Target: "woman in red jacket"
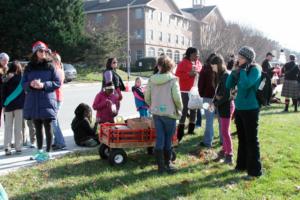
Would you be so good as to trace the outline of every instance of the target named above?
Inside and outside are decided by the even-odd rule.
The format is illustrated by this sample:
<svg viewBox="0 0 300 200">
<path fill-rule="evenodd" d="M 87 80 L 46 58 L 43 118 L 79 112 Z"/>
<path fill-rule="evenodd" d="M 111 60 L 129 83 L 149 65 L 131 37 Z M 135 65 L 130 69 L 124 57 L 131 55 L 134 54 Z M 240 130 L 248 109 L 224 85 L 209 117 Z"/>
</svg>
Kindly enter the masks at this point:
<svg viewBox="0 0 300 200">
<path fill-rule="evenodd" d="M 175 75 L 179 78 L 179 82 L 182 100 L 183 102 L 183 107 L 181 119 L 180 118 L 178 129 L 178 134 L 177 136 L 179 141 L 181 140 L 184 134 L 184 131 L 185 121 L 188 111 L 188 104 L 189 98 L 188 94 L 192 87 L 193 87 L 196 76 L 198 76 L 202 66 L 199 60 L 198 59 L 198 51 L 196 48 L 190 47 L 186 50 L 185 56 L 182 61 L 178 64 Z M 194 132 L 196 115 L 196 110 L 190 110 L 190 116 L 188 129 L 188 133 L 190 134 Z"/>
</svg>

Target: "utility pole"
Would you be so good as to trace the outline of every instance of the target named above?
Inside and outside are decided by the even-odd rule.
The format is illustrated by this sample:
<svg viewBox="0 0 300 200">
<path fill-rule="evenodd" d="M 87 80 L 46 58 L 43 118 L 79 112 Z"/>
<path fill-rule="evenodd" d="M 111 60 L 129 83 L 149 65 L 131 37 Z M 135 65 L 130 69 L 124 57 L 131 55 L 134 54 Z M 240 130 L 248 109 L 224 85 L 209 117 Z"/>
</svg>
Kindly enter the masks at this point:
<svg viewBox="0 0 300 200">
<path fill-rule="evenodd" d="M 127 67 L 128 81 L 129 83 L 130 75 L 130 69 L 131 57 L 130 53 L 131 55 L 130 44 L 130 6 L 137 0 L 134 0 L 128 4 L 127 5 Z"/>
</svg>

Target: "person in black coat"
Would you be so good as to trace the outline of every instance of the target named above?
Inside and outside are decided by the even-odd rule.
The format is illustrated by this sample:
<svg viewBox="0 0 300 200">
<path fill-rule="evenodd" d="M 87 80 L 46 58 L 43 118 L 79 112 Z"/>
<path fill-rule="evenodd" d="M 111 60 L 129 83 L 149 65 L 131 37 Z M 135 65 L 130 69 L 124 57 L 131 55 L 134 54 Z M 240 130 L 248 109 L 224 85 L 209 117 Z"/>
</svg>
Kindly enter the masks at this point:
<svg viewBox="0 0 300 200">
<path fill-rule="evenodd" d="M 10 156 L 11 152 L 11 146 L 12 134 L 14 130 L 15 145 L 16 153 L 21 153 L 22 145 L 22 136 L 23 114 L 23 110 L 25 95 L 24 91 L 20 83 L 22 78 L 22 68 L 19 62 L 15 61 L 10 64 L 7 73 L 5 80 L 2 86 L 2 103 L 4 110 L 4 122 L 5 126 L 4 131 L 4 138 L 5 154 Z"/>
<path fill-rule="evenodd" d="M 80 103 L 75 110 L 75 117 L 72 122 L 71 125 L 72 131 L 73 129 L 75 143 L 79 146 L 93 147 L 99 144 L 96 131 L 97 127 L 97 125 L 93 126 L 91 125 L 92 117 L 92 111 L 89 105 L 88 105 L 84 103 Z"/>
<path fill-rule="evenodd" d="M 211 66 L 213 71 L 217 73 L 215 81 L 216 86 L 217 85 L 213 102 L 218 112 L 219 117 L 219 121 L 221 128 L 221 132 L 223 140 L 222 144 L 223 148 L 219 155 L 219 159 L 224 159 L 225 163 L 229 164 L 233 164 L 233 148 L 232 141 L 230 133 L 230 125 L 231 119 L 234 109 L 234 104 L 232 99 L 230 99 L 230 93 L 228 89 L 226 89 L 226 81 L 229 75 L 227 70 L 223 59 L 221 55 L 216 55 L 218 56 L 213 57 L 211 61 Z"/>
</svg>

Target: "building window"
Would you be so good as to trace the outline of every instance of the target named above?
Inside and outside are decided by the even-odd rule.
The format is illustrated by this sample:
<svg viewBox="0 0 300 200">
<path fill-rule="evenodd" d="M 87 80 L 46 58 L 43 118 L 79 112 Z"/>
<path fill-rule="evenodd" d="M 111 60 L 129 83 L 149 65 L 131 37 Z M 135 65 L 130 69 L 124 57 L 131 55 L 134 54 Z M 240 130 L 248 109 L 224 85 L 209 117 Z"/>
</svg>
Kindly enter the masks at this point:
<svg viewBox="0 0 300 200">
<path fill-rule="evenodd" d="M 143 9 L 141 8 L 136 8 L 135 11 L 135 18 L 138 19 L 143 19 Z"/>
<path fill-rule="evenodd" d="M 174 56 L 174 60 L 176 64 L 179 63 L 180 59 L 180 52 L 179 51 L 175 51 Z"/>
<path fill-rule="evenodd" d="M 158 57 L 164 54 L 164 50 L 161 48 L 159 49 L 158 50 Z"/>
<path fill-rule="evenodd" d="M 168 33 L 168 42 L 171 43 L 171 35 L 172 34 Z"/>
<path fill-rule="evenodd" d="M 135 38 L 138 39 L 144 39 L 144 29 L 137 29 L 135 32 Z"/>
<path fill-rule="evenodd" d="M 166 55 L 172 59 L 173 54 L 172 56 L 172 50 L 168 49 L 166 53 Z"/>
<path fill-rule="evenodd" d="M 162 22 L 163 20 L 163 14 L 164 13 L 160 12 L 159 17 L 159 21 Z"/>
<path fill-rule="evenodd" d="M 151 57 L 155 57 L 155 49 L 152 47 L 151 46 L 148 50 L 148 56 Z"/>
<path fill-rule="evenodd" d="M 149 37 L 152 41 L 154 38 L 154 31 L 153 30 L 149 30 Z"/>
<path fill-rule="evenodd" d="M 137 50 L 136 53 L 136 58 L 137 60 L 144 57 L 144 51 L 142 50 Z"/>
<path fill-rule="evenodd" d="M 184 41 L 184 36 L 181 36 L 181 43 L 183 46 L 185 42 Z"/>
<path fill-rule="evenodd" d="M 163 33 L 161 32 L 159 32 L 159 40 L 162 41 L 163 41 Z"/>
<path fill-rule="evenodd" d="M 98 13 L 97 15 L 96 13 L 96 23 L 102 23 L 104 19 L 104 15 L 103 17 L 102 13 Z"/>
<path fill-rule="evenodd" d="M 180 36 L 176 35 L 176 40 L 175 41 L 177 45 L 179 42 L 179 37 Z"/>
<path fill-rule="evenodd" d="M 154 13 L 152 9 L 149 9 L 148 12 L 148 19 L 154 20 L 153 19 L 153 15 Z"/>
</svg>

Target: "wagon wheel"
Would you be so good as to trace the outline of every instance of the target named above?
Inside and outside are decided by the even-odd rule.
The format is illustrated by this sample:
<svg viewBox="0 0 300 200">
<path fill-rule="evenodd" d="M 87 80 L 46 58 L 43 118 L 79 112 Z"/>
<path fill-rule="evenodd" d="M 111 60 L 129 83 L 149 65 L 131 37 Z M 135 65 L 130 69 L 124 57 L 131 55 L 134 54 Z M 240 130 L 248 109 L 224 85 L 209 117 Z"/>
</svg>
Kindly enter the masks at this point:
<svg viewBox="0 0 300 200">
<path fill-rule="evenodd" d="M 172 149 L 171 156 L 171 160 L 173 163 L 176 159 L 176 151 L 175 153 L 174 149 Z"/>
<path fill-rule="evenodd" d="M 106 145 L 102 143 L 101 143 L 99 147 L 99 152 L 100 158 L 105 159 L 107 159 L 109 157 L 110 151 L 109 147 Z"/>
<path fill-rule="evenodd" d="M 121 165 L 125 163 L 126 163 L 127 159 L 127 155 L 125 151 L 122 149 L 112 149 L 109 154 L 109 156 L 108 160 L 111 165 Z"/>
<path fill-rule="evenodd" d="M 147 150 L 147 154 L 149 155 L 153 155 L 154 153 L 154 147 L 148 147 Z"/>
</svg>

